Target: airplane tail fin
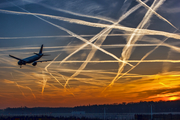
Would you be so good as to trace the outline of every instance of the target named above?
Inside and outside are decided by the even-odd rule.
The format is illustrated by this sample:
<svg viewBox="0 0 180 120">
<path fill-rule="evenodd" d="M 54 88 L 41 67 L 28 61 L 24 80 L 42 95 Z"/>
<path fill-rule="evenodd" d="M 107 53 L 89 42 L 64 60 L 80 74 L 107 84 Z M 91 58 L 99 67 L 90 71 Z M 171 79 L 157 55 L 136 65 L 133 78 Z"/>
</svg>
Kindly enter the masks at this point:
<svg viewBox="0 0 180 120">
<path fill-rule="evenodd" d="M 42 54 L 43 48 L 43 44 L 42 44 L 40 49 L 39 54 Z"/>
</svg>

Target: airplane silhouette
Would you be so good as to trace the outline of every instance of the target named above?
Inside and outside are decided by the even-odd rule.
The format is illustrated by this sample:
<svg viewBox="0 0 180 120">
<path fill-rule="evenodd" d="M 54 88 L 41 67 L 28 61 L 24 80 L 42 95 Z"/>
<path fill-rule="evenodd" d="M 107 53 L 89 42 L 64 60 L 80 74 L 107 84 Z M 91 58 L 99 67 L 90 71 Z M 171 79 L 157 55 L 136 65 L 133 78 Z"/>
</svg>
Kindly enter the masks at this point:
<svg viewBox="0 0 180 120">
<path fill-rule="evenodd" d="M 43 62 L 52 61 L 50 60 L 36 61 L 38 60 L 43 56 L 48 56 L 46 55 L 45 55 L 42 53 L 43 49 L 43 44 L 42 44 L 40 49 L 39 52 L 40 53 L 34 53 L 35 55 L 22 59 L 18 58 L 14 56 L 10 55 L 9 56 L 15 59 L 19 60 L 18 63 L 19 66 L 20 64 L 20 69 L 22 65 L 26 65 L 28 63 L 32 63 L 33 66 L 36 66 L 37 64 L 37 62 Z"/>
</svg>

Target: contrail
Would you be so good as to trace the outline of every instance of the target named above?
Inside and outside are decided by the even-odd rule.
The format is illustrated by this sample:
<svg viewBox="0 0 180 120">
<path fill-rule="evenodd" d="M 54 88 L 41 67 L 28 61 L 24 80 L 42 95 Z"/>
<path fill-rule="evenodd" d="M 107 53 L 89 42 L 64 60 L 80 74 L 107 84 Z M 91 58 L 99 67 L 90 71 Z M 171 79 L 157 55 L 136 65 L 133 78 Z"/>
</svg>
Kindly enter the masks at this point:
<svg viewBox="0 0 180 120">
<path fill-rule="evenodd" d="M 92 80 L 97 78 L 102 79 L 102 78 L 105 79 L 110 80 L 108 79 L 113 78 L 113 76 L 111 77 L 104 77 L 104 73 L 105 75 L 109 74 L 114 75 L 118 74 L 115 72 L 110 72 L 99 70 L 84 70 L 83 69 L 82 74 L 91 77 L 88 79 L 93 79 Z M 68 72 L 69 73 L 74 72 L 77 70 L 75 69 L 59 69 L 59 71 Z M 136 77 L 137 75 L 137 77 L 142 76 L 150 76 L 148 75 L 142 75 L 132 74 L 128 73 L 126 76 L 128 75 L 132 77 Z M 97 76 L 94 74 L 99 74 L 99 73 L 103 75 L 101 76 L 97 75 Z M 79 80 L 80 78 L 74 77 L 76 78 L 73 78 Z M 57 75 L 59 75 L 58 72 Z M 83 78 L 81 78 L 81 79 L 85 79 Z M 89 78 L 85 78 L 86 79 L 87 79 Z M 90 74 L 91 73 L 93 74 Z"/>
<path fill-rule="evenodd" d="M 20 90 L 20 85 L 17 84 L 17 82 L 14 82 L 21 92 L 24 97 L 26 98 L 25 93 L 24 95 L 24 91 L 23 93 L 21 89 Z"/>
<path fill-rule="evenodd" d="M 180 61 L 180 60 L 164 60 L 158 59 L 160 60 L 156 59 L 158 60 L 141 60 L 143 61 L 139 60 L 127 60 L 127 62 L 132 63 L 137 63 L 141 61 L 141 62 L 146 63 L 153 63 L 164 62 L 175 63 L 179 63 Z M 89 63 L 119 63 L 119 61 L 114 60 L 110 60 L 96 61 L 79 61 L 81 60 L 77 61 L 73 60 L 75 61 L 64 61 L 64 63 L 82 63 L 86 62 Z M 53 63 L 58 63 L 63 61 L 56 61 Z"/>
<path fill-rule="evenodd" d="M 36 97 L 31 88 L 27 86 L 25 87 L 28 88 L 31 92 L 34 98 L 36 99 Z"/>
<path fill-rule="evenodd" d="M 122 75 L 121 76 L 117 78 L 117 80 L 121 78 L 132 70 L 136 67 L 148 56 L 157 49 L 160 45 L 164 43 L 168 38 L 167 38 L 164 40 L 157 46 L 152 50 L 147 53 L 146 52 L 146 56 L 145 54 L 142 59 L 134 66 Z"/>
<path fill-rule="evenodd" d="M 162 66 L 162 73 L 167 73 L 169 71 L 170 67 L 171 64 L 166 62 L 164 62 Z M 171 48 L 168 52 L 167 59 L 169 59 L 172 52 Z"/>
<path fill-rule="evenodd" d="M 104 86 L 104 83 L 98 83 L 96 82 L 98 81 L 99 82 L 99 80 L 97 80 L 96 81 L 97 77 L 95 77 L 93 73 L 92 75 L 90 74 L 89 73 L 96 72 L 97 74 L 97 72 L 93 70 L 88 70 L 90 71 L 86 72 L 83 70 L 82 73 L 82 75 L 88 76 L 88 78 L 82 78 L 74 77 L 73 79 L 77 80 L 78 81 L 91 84 L 95 85 L 99 85 Z M 74 72 L 72 73 L 76 72 L 75 68 L 74 70 L 70 69 L 59 69 L 59 71 L 68 72 L 69 73 Z M 107 80 L 111 79 L 111 77 L 106 77 Z M 55 72 L 58 73 L 55 75 L 62 77 L 58 74 L 60 73 Z M 63 76 L 68 78 L 70 77 L 67 76 Z M 104 72 L 107 74 L 108 74 L 108 72 Z M 99 75 L 98 77 L 99 78 L 101 79 Z M 64 89 L 67 90 L 71 90 L 69 89 Z M 63 88 L 66 88 L 68 86 L 65 87 Z M 85 74 L 87 73 L 88 73 L 89 74 Z M 103 76 L 102 78 L 104 79 Z M 69 87 L 69 84 L 67 84 L 68 85 Z"/>
<path fill-rule="evenodd" d="M 25 87 L 17 84 L 17 82 L 15 82 L 18 87 L 23 87 L 21 88 L 29 89 L 31 92 L 34 98 L 36 99 L 36 97 L 31 88 L 27 86 L 25 86 Z M 21 72 L 17 70 L 14 71 L 18 72 L 22 74 L 26 74 L 25 75 L 36 79 L 36 78 L 30 75 L 28 75 L 23 72 Z M 14 78 L 12 74 L 11 72 L 11 74 L 13 78 L 14 80 Z M 23 92 L 23 94 L 24 94 L 24 93 Z"/>
<path fill-rule="evenodd" d="M 125 60 L 129 59 L 130 56 L 132 52 L 132 47 L 128 46 L 131 44 L 133 44 L 142 36 L 138 35 L 140 36 L 134 36 L 137 30 L 143 28 L 146 24 L 147 26 L 147 23 L 153 14 L 151 10 L 149 9 L 145 15 L 143 19 L 137 27 L 130 37 L 127 41 L 127 46 L 125 46 L 121 54 L 122 56 L 123 61 L 127 61 Z M 118 80 L 119 76 L 122 72 L 124 70 L 124 66 L 127 64 L 122 63 L 119 68 L 118 71 L 117 75 L 116 76 L 111 82 L 102 92 L 103 92 L 109 87 L 113 85 L 116 80 Z M 161 5 L 162 5 L 164 0 L 160 0 L 155 6 L 156 0 L 154 0 L 153 5 L 152 3 L 151 8 L 153 8 L 155 10 Z M 132 68 L 134 68 L 133 66 Z"/>
<path fill-rule="evenodd" d="M 171 88 L 173 88 L 171 86 L 167 85 L 163 84 L 165 83 L 160 82 L 158 83 L 166 87 Z"/>
<path fill-rule="evenodd" d="M 175 46 L 165 43 L 163 43 L 162 46 L 165 46 L 171 48 L 172 50 L 176 52 L 180 52 L 180 47 Z M 149 41 L 143 40 L 144 41 L 152 43 L 161 43 L 161 41 L 157 39 L 154 39 Z M 174 45 L 180 44 L 178 43 L 174 43 Z"/>
<path fill-rule="evenodd" d="M 46 47 L 46 49 L 53 49 L 53 48 L 55 49 L 64 48 L 60 50 L 56 50 L 46 51 L 47 52 L 62 51 L 73 50 L 73 51 L 77 49 L 79 47 L 77 46 L 68 46 L 68 49 L 67 46 L 56 46 L 52 47 Z M 0 51 L 5 51 L 20 50 L 28 50 L 35 49 L 39 49 L 39 47 L 23 47 L 19 48 L 4 48 L 0 49 Z M 110 45 L 101 45 L 101 48 L 106 48 L 104 49 L 113 48 L 120 48 L 125 46 L 127 44 L 112 44 Z M 164 43 L 160 46 L 165 46 L 170 48 L 174 50 L 175 51 L 180 52 L 180 48 L 172 45 L 166 44 L 168 43 Z M 129 46 L 140 47 L 152 46 L 156 46 L 159 44 L 132 44 Z M 146 41 L 148 42 L 155 43 L 158 43 L 158 39 L 157 42 L 154 41 L 154 40 L 150 41 Z M 85 49 L 91 49 L 91 47 L 86 46 L 88 47 L 84 48 Z M 173 44 L 176 45 L 176 43 Z M 4 55 L 6 55 L 5 53 Z"/>
<path fill-rule="evenodd" d="M 128 17 L 128 16 L 134 12 L 139 8 L 141 7 L 140 3 L 139 5 L 137 5 L 129 10 L 129 11 L 122 15 L 118 20 L 118 21 L 111 25 L 110 27 L 106 28 L 100 32 L 99 36 L 96 37 L 99 37 L 94 44 L 97 46 L 101 46 L 104 41 L 109 33 L 111 32 L 112 28 L 112 27 L 117 25 L 123 20 Z M 69 81 L 71 79 L 76 76 L 87 66 L 88 62 L 85 62 L 87 61 L 91 61 L 92 58 L 97 50 L 96 48 L 92 48 L 92 49 L 86 59 L 86 60 L 73 75 L 68 79 L 65 85 L 66 87 L 66 85 Z M 94 39 L 95 35 L 91 40 L 90 38 L 90 41 Z M 71 56 L 74 54 L 70 54 Z M 148 0 L 146 0 L 147 3 Z M 68 58 L 70 57 L 69 55 Z M 78 52 L 77 50 L 76 52 Z"/>
<path fill-rule="evenodd" d="M 61 53 L 57 55 L 48 65 L 44 68 L 46 72 L 50 74 L 60 85 L 64 87 L 64 86 L 54 75 L 50 72 L 49 72 L 47 68 L 59 57 Z M 60 74 L 61 77 L 66 81 L 66 80 L 64 76 Z M 71 92 L 68 90 L 74 97 L 76 96 Z M 59 74 L 59 73 L 58 72 L 58 74 Z"/>
<path fill-rule="evenodd" d="M 30 77 L 34 79 L 38 79 L 36 78 L 31 75 L 25 73 L 18 70 L 13 70 L 20 73 L 20 74 L 24 74 L 27 78 L 28 75 L 28 79 Z"/>
<path fill-rule="evenodd" d="M 20 91 L 22 95 L 26 98 L 26 97 L 23 91 L 22 91 L 17 83 L 18 82 L 13 81 L 16 85 Z M 11 74 L 12 78 L 14 79 L 12 72 Z"/>
<path fill-rule="evenodd" d="M 90 18 L 93 19 L 91 18 L 105 21 L 112 23 L 116 22 L 115 21 L 111 19 L 102 17 L 94 16 L 86 15 L 78 13 L 73 12 L 66 10 L 65 10 L 58 8 L 52 7 L 48 5 L 40 3 L 38 4 L 41 5 L 47 8 L 48 8 L 58 11 L 66 13 L 73 15 L 84 17 Z"/>
<path fill-rule="evenodd" d="M 135 30 L 129 39 L 130 40 L 126 40 L 128 41 L 126 46 L 124 48 L 122 54 L 122 58 L 124 59 L 128 59 L 130 56 L 132 47 L 130 47 L 130 45 L 135 43 L 139 38 L 140 36 L 141 38 L 141 35 L 137 36 L 135 36 L 135 34 L 138 30 L 139 29 L 143 28 L 147 23 L 150 18 L 151 18 L 152 14 L 152 13 L 149 9 L 141 22 Z M 155 0 L 151 7 L 153 7 L 155 8 L 153 9 L 158 9 L 156 8 L 162 4 L 162 2 L 160 2 L 154 7 L 154 3 L 155 5 L 156 0 Z"/>
<path fill-rule="evenodd" d="M 129 59 L 132 49 L 132 45 L 131 47 L 130 44 L 134 44 L 139 38 L 141 36 L 134 37 L 136 36 L 134 36 L 136 32 L 138 29 L 143 27 L 147 22 L 150 18 L 152 14 L 150 14 L 150 9 L 146 14 L 141 22 L 135 30 L 127 41 L 128 41 L 126 46 L 124 48 L 121 54 L 122 55 L 122 59 L 125 60 Z M 116 76 L 109 85 L 110 86 L 115 82 L 117 78 L 123 70 L 125 65 L 126 64 L 122 64 L 119 68 L 118 73 Z M 151 7 L 153 7 L 156 1 L 157 0 L 155 0 L 152 5 Z"/>
<path fill-rule="evenodd" d="M 31 92 L 34 98 L 36 99 L 36 97 L 32 91 L 32 89 L 30 87 L 26 86 L 25 87 L 17 84 L 17 82 L 15 82 L 17 86 L 22 88 L 29 89 Z"/>
<path fill-rule="evenodd" d="M 96 40 L 99 34 L 97 34 L 94 38 L 93 36 L 94 39 L 89 40 L 89 41 L 72 32 L 62 27 L 58 26 L 59 28 L 65 31 L 73 36 L 74 36 L 79 39 L 86 43 L 86 44 L 83 45 L 78 49 L 72 53 L 64 59 L 62 60 L 65 61 L 66 60 L 71 56 L 76 53 L 80 50 L 84 48 L 85 47 L 90 44 L 91 45 L 97 49 L 108 55 L 112 57 L 120 62 L 126 63 L 127 64 L 131 66 L 132 66 L 132 65 L 126 62 L 121 60 L 113 54 L 97 46 L 92 43 L 95 39 Z"/>
<path fill-rule="evenodd" d="M 66 88 L 67 83 L 68 85 L 69 80 L 76 76 L 80 74 L 83 69 L 85 68 L 88 63 L 88 62 L 85 61 L 91 61 L 92 58 L 97 50 L 96 48 L 92 48 L 92 49 L 86 59 L 76 72 L 69 78 L 67 80 L 65 86 Z M 102 36 L 104 37 L 100 36 L 102 37 L 98 38 L 94 44 L 97 46 L 99 46 L 103 43 L 106 38 L 106 36 Z M 111 29 L 107 32 L 107 34 L 110 33 Z M 100 41 L 99 43 L 99 39 L 103 39 Z"/>
<path fill-rule="evenodd" d="M 63 84 L 59 82 L 59 80 L 55 77 L 52 75 L 53 74 L 49 72 L 47 68 L 61 55 L 59 53 L 48 65 L 44 68 L 46 72 L 50 74 L 62 87 L 63 85 Z"/>
<path fill-rule="evenodd" d="M 30 2 L 26 0 L 26 2 L 25 4 L 25 0 L 17 0 L 12 2 L 14 2 L 14 4 L 21 6 L 25 7 L 23 6 L 31 4 L 33 3 L 37 3 L 36 4 L 44 0 L 32 0 L 34 1 L 30 0 L 32 1 Z M 11 4 L 10 5 L 8 0 L 4 0 L 8 2 L 4 2 L 0 4 L 0 8 L 9 8 L 15 6 Z"/>
<path fill-rule="evenodd" d="M 44 74 L 44 70 L 43 72 L 42 70 L 43 78 L 42 91 L 42 95 L 43 95 L 45 87 L 47 82 L 47 78 L 44 77 L 45 75 Z"/>
<path fill-rule="evenodd" d="M 126 46 L 126 44 L 113 44 L 109 45 L 101 45 L 102 48 L 117 48 Z M 139 47 L 143 47 L 152 46 L 156 46 L 159 44 L 131 44 L 128 46 Z M 162 44 L 161 46 L 167 46 L 163 44 Z"/>
<path fill-rule="evenodd" d="M 61 35 L 57 36 L 36 36 L 22 37 L 0 37 L 0 39 L 26 39 L 39 38 L 57 38 L 61 37 L 59 38 L 64 37 L 73 37 L 75 36 L 67 35 Z M 109 34 L 106 36 L 128 36 L 132 34 L 130 34 Z M 78 36 L 85 37 L 92 37 L 96 35 L 80 35 Z M 105 36 L 107 35 L 103 35 L 101 36 Z M 136 35 L 138 35 L 137 33 Z M 142 33 L 141 35 L 143 35 Z"/>
<path fill-rule="evenodd" d="M 180 30 L 177 28 L 170 22 L 159 14 L 154 10 L 147 5 L 143 2 L 140 0 L 135 0 L 137 1 L 143 5 L 143 6 L 149 10 L 150 10 L 158 17 L 166 22 L 177 30 Z M 167 1 L 165 0 L 162 2 Z"/>
<path fill-rule="evenodd" d="M 180 61 L 180 60 L 142 60 L 144 61 L 138 60 L 127 60 L 130 62 L 141 62 L 139 61 L 144 62 L 150 62 L 148 63 L 155 62 L 164 62 L 175 63 L 179 63 Z"/>
<path fill-rule="evenodd" d="M 99 82 L 100 81 L 95 79 L 97 79 L 97 77 L 95 77 L 93 73 L 92 75 L 88 73 L 94 72 L 97 73 L 97 72 L 100 73 L 98 71 L 90 70 L 87 71 L 86 69 L 85 71 L 81 71 L 83 72 L 82 75 L 84 75 L 88 77 L 89 78 L 78 78 L 76 77 L 72 78 L 82 82 L 91 84 L 95 85 L 99 85 L 104 86 L 105 84 L 104 82 L 103 85 L 101 83 L 97 84 L 97 81 Z M 61 69 L 63 68 L 59 69 L 59 71 L 67 72 L 70 73 L 76 71 L 74 68 L 74 70 L 70 69 Z M 104 75 L 102 77 L 102 78 L 101 77 L 101 75 L 98 76 L 99 79 L 101 79 L 104 79 L 105 81 L 104 76 L 103 78 Z M 108 80 L 113 78 L 109 77 L 106 77 L 107 80 L 108 78 Z M 107 74 L 108 74 L 108 72 L 104 72 L 104 74 Z M 59 73 L 56 74 L 59 75 Z M 86 74 L 87 72 L 88 74 Z M 69 90 L 68 88 L 67 90 Z"/>
<path fill-rule="evenodd" d="M 106 26 L 104 25 L 106 24 L 95 23 L 84 21 L 82 20 L 69 18 L 57 16 L 45 14 L 36 13 L 32 13 L 25 11 L 27 12 L 21 12 L 6 10 L 0 9 L 0 12 L 12 14 L 15 14 L 20 15 L 18 14 L 23 15 L 28 15 L 39 16 L 46 17 L 59 20 L 66 21 L 66 22 L 80 24 L 89 26 L 94 27 L 102 27 L 102 28 L 107 26 L 109 25 L 107 23 Z M 20 8 L 19 5 L 18 7 Z M 21 9 L 23 9 L 22 7 Z"/>
<path fill-rule="evenodd" d="M 160 35 L 176 39 L 179 39 L 180 37 L 180 35 L 178 34 L 173 34 L 168 32 L 160 31 L 153 30 L 143 29 L 137 29 L 136 33 L 137 31 L 137 33 L 140 32 L 141 34 L 148 35 Z M 107 28 L 108 27 L 112 25 L 110 25 L 97 23 L 93 23 L 80 20 L 73 19 L 61 17 L 61 20 L 59 17 L 59 20 L 67 21 L 67 22 L 79 24 L 93 27 Z M 0 9 L 0 12 L 2 12 L 14 14 L 20 14 L 29 15 L 33 15 L 37 17 L 40 16 L 48 17 L 56 19 L 58 19 L 56 18 L 60 16 L 54 16 L 54 17 L 51 15 L 42 14 L 34 13 L 21 12 L 17 12 L 13 11 L 5 10 Z M 122 26 L 115 26 L 112 28 L 116 29 L 125 30 L 123 31 L 131 32 L 135 31 L 135 28 L 126 27 Z M 39 15 L 37 16 L 35 15 Z M 42 21 L 42 18 L 41 19 Z"/>
</svg>

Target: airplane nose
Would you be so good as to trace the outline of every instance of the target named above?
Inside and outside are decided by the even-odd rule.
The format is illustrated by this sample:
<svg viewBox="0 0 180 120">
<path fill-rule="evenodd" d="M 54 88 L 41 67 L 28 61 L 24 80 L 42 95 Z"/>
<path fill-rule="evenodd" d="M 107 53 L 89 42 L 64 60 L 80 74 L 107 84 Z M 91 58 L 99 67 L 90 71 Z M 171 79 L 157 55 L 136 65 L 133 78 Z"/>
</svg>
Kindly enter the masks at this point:
<svg viewBox="0 0 180 120">
<path fill-rule="evenodd" d="M 22 65 L 22 62 L 20 61 L 18 61 L 18 65 Z"/>
</svg>

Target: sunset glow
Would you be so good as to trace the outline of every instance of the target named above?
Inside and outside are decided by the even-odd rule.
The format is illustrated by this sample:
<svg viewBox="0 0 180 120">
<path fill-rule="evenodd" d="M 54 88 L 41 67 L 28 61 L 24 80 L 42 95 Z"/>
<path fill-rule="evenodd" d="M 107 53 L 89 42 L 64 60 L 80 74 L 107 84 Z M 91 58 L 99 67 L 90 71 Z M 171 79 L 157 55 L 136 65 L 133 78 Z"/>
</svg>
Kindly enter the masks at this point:
<svg viewBox="0 0 180 120">
<path fill-rule="evenodd" d="M 178 97 L 170 97 L 169 100 L 174 101 L 174 100 L 178 100 L 180 98 Z"/>
</svg>

